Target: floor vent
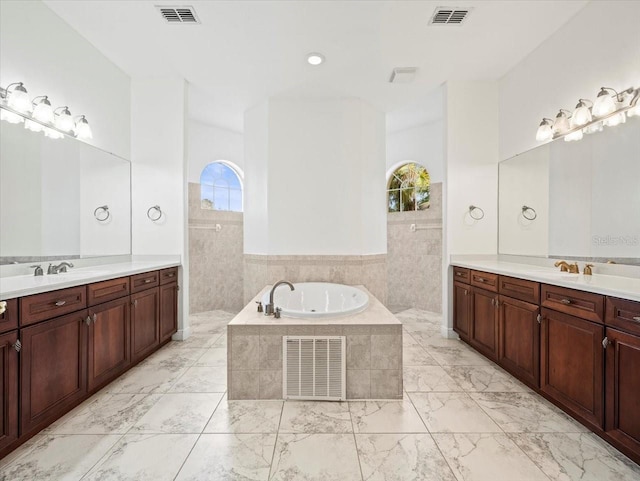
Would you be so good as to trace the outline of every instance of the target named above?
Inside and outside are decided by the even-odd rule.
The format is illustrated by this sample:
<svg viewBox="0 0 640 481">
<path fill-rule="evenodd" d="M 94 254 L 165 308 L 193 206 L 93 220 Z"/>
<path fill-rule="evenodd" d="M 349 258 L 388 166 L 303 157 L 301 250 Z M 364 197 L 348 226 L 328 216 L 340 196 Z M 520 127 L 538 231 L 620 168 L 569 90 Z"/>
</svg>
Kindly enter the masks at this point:
<svg viewBox="0 0 640 481">
<path fill-rule="evenodd" d="M 167 23 L 177 23 L 196 24 L 200 22 L 192 6 L 156 6 L 160 13 Z"/>
<path fill-rule="evenodd" d="M 345 336 L 283 336 L 283 399 L 333 400 L 337 401 L 346 399 L 346 387 Z"/>
<path fill-rule="evenodd" d="M 471 10 L 470 8 L 459 8 L 441 7 L 437 7 L 429 22 L 430 25 L 461 25 L 467 18 Z"/>
</svg>

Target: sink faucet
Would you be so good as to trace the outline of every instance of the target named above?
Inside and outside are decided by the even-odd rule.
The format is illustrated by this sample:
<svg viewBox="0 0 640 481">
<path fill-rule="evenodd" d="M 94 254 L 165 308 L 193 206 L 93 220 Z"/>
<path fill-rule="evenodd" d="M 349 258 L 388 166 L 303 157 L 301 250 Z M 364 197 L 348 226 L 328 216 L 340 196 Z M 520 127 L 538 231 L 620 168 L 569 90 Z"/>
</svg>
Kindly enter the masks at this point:
<svg viewBox="0 0 640 481">
<path fill-rule="evenodd" d="M 560 267 L 561 272 L 567 272 L 576 274 L 579 273 L 579 268 L 577 262 L 573 264 L 569 264 L 565 261 L 559 261 L 554 264 L 556 268 L 557 267 Z"/>
<path fill-rule="evenodd" d="M 67 272 L 67 267 L 71 268 L 75 266 L 71 263 L 65 262 L 63 262 L 56 266 L 56 265 L 49 264 L 48 271 L 47 269 L 47 274 L 58 274 L 61 272 Z"/>
<path fill-rule="evenodd" d="M 264 314 L 267 316 L 275 314 L 273 297 L 275 289 L 281 285 L 285 284 L 290 287 L 291 291 L 296 290 L 293 284 L 287 281 L 282 280 L 275 283 L 270 292 L 269 297 L 269 302 L 264 308 Z"/>
</svg>

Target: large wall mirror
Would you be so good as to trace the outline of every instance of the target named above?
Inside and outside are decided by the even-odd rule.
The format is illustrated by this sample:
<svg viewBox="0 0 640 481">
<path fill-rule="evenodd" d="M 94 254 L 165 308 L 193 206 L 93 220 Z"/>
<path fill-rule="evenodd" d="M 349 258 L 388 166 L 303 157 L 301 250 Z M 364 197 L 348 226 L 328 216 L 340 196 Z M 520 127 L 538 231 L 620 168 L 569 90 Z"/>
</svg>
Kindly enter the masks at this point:
<svg viewBox="0 0 640 481">
<path fill-rule="evenodd" d="M 6 264 L 131 254 L 130 162 L 71 137 L 56 139 L 47 138 L 43 134 L 26 130 L 23 124 L 12 124 L 2 121 L 0 125 L 0 264 Z"/>
<path fill-rule="evenodd" d="M 559 140 L 546 144 L 500 163 L 499 170 L 499 254 L 535 256 L 640 265 L 640 117 L 632 117 L 624 124 L 613 127 L 604 127 L 604 131 L 585 136 L 582 140 L 574 142 Z"/>
</svg>

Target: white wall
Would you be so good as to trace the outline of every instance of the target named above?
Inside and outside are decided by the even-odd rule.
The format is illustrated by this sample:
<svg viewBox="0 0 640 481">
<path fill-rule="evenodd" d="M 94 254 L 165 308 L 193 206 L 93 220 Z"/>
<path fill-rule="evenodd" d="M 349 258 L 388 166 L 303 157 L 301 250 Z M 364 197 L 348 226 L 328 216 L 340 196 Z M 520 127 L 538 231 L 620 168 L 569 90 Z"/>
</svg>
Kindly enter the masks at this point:
<svg viewBox="0 0 640 481">
<path fill-rule="evenodd" d="M 54 107 L 68 105 L 73 115 L 85 114 L 90 123 L 94 138 L 89 143 L 125 158 L 130 158 L 130 78 L 112 63 L 98 50 L 40 1 L 1 1 L 0 6 L 0 85 L 4 87 L 13 82 L 22 81 L 32 98 L 41 95 L 48 95 Z"/>
<path fill-rule="evenodd" d="M 202 171 L 207 164 L 218 160 L 227 160 L 244 171 L 244 143 L 243 134 L 218 127 L 209 125 L 193 119 L 188 119 L 188 148 L 189 153 L 188 164 L 188 182 L 199 183 Z"/>
<path fill-rule="evenodd" d="M 387 134 L 386 157 L 386 167 L 387 171 L 403 162 L 410 161 L 415 161 L 426 167 L 432 183 L 442 182 L 444 177 L 444 142 L 443 131 L 444 127 L 442 119 Z"/>
<path fill-rule="evenodd" d="M 595 99 L 600 87 L 604 86 L 622 90 L 631 86 L 638 87 L 640 80 L 640 37 L 638 33 L 638 19 L 640 15 L 640 1 L 590 1 L 580 12 L 549 38 L 499 81 L 500 95 L 500 159 L 504 160 L 538 145 L 535 139 L 537 126 L 543 117 L 554 117 L 559 108 L 573 110 L 579 98 Z"/>
</svg>

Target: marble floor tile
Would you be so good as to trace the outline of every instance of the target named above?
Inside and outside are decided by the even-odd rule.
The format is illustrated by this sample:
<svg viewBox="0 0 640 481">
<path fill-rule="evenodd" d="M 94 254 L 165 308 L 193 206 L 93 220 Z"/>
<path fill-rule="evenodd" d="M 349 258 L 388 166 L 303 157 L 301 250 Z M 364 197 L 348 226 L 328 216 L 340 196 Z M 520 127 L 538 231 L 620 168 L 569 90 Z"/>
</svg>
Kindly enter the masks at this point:
<svg viewBox="0 0 640 481">
<path fill-rule="evenodd" d="M 223 396 L 223 393 L 168 393 L 161 396 L 155 404 L 134 424 L 129 433 L 133 434 L 172 433 L 201 433 Z"/>
<path fill-rule="evenodd" d="M 169 392 L 191 392 L 195 393 L 199 392 L 222 393 L 226 391 L 227 368 L 223 367 L 194 366 L 187 369 L 185 373 L 179 378 L 171 388 Z"/>
<path fill-rule="evenodd" d="M 214 348 L 226 348 L 227 346 L 227 341 L 228 337 L 226 332 L 224 332 L 220 335 L 216 339 L 209 347 Z"/>
<path fill-rule="evenodd" d="M 545 474 L 504 434 L 469 433 L 465 434 L 432 434 L 443 455 L 459 481 L 549 481 Z"/>
<path fill-rule="evenodd" d="M 249 400 L 229 401 L 224 397 L 216 409 L 204 430 L 205 433 L 277 433 L 280 421 L 283 405 L 283 401 L 257 401 Z"/>
<path fill-rule="evenodd" d="M 353 434 L 278 434 L 269 481 L 361 481 L 362 479 L 355 442 Z"/>
<path fill-rule="evenodd" d="M 157 394 L 115 394 L 107 392 L 94 397 L 92 402 L 85 405 L 82 409 L 71 416 L 65 417 L 65 421 L 52 428 L 51 432 L 55 434 L 124 434 L 147 412 L 154 406 L 161 396 Z"/>
<path fill-rule="evenodd" d="M 353 429 L 348 404 L 347 402 L 325 402 L 302 401 L 298 402 L 285 402 L 279 432 L 284 433 L 352 433 Z"/>
<path fill-rule="evenodd" d="M 584 432 L 589 430 L 552 405 L 535 393 L 468 393 L 492 419 L 506 432 Z"/>
<path fill-rule="evenodd" d="M 427 434 L 356 434 L 356 443 L 364 481 L 455 481 L 455 477 L 431 436 Z"/>
<path fill-rule="evenodd" d="M 195 362 L 195 366 L 221 367 L 226 368 L 227 364 L 227 352 L 226 348 L 210 348 L 205 350 L 203 355 Z"/>
<path fill-rule="evenodd" d="M 491 433 L 502 432 L 496 423 L 465 393 L 451 393 L 436 392 L 432 393 L 410 393 L 410 397 L 430 432 L 435 433 Z"/>
<path fill-rule="evenodd" d="M 640 479 L 640 466 L 628 460 L 624 462 L 609 453 L 600 440 L 593 433 L 559 433 L 529 434 L 520 433 L 508 435 L 552 481 L 635 481 Z"/>
<path fill-rule="evenodd" d="M 139 366 L 158 365 L 162 366 L 168 369 L 175 368 L 173 369 L 187 368 L 194 364 L 206 351 L 205 349 L 185 348 L 176 345 L 181 343 L 177 341 L 168 344 L 154 353 L 139 364 Z"/>
<path fill-rule="evenodd" d="M 462 344 L 457 341 L 453 341 L 458 343 L 458 345 L 449 345 L 445 346 L 439 345 L 428 345 L 425 347 L 428 353 L 441 365 L 489 365 L 490 361 L 468 347 Z"/>
<path fill-rule="evenodd" d="M 77 481 L 116 444 L 121 437 L 120 435 L 46 435 L 38 438 L 36 442 L 22 448 L 23 453 L 7 465 L 0 464 L 0 479 L 10 481 Z"/>
<path fill-rule="evenodd" d="M 403 329 L 403 346 L 404 348 L 409 347 L 421 347 L 411 334 L 410 332 L 405 329 Z"/>
<path fill-rule="evenodd" d="M 511 375 L 491 365 L 485 366 L 443 366 L 444 370 L 466 391 L 473 392 L 531 392 L 531 390 Z"/>
<path fill-rule="evenodd" d="M 430 392 L 434 391 L 451 392 L 463 390 L 447 373 L 441 366 L 406 366 L 403 370 L 403 385 L 406 392 Z"/>
<path fill-rule="evenodd" d="M 451 347 L 455 348 L 460 346 L 464 347 L 468 347 L 465 343 L 458 339 L 451 339 L 443 337 L 439 329 L 438 330 L 415 332 L 411 333 L 418 344 L 425 348 L 432 346 Z"/>
<path fill-rule="evenodd" d="M 229 480 L 256 481 L 267 481 L 276 439 L 276 434 L 202 434 L 175 480 L 177 481 L 225 481 Z"/>
<path fill-rule="evenodd" d="M 122 437 L 118 442 L 100 462 L 92 468 L 82 481 L 92 481 L 115 480 L 119 481 L 134 480 L 172 481 L 194 445 L 198 438 L 198 434 L 129 434 Z"/>
<path fill-rule="evenodd" d="M 403 366 L 417 366 L 438 365 L 434 358 L 427 353 L 422 347 L 417 346 L 413 347 L 403 347 Z"/>
<path fill-rule="evenodd" d="M 349 407 L 353 424 L 354 433 L 418 433 L 427 432 L 426 428 L 423 423 L 413 404 L 409 399 L 405 401 L 355 401 L 349 402 Z"/>
<path fill-rule="evenodd" d="M 203 348 L 205 349 L 210 347 L 222 334 L 219 330 L 212 333 L 208 332 L 201 332 L 193 331 L 187 339 L 180 341 L 180 346 L 177 348 L 186 349 Z"/>
<path fill-rule="evenodd" d="M 181 375 L 185 373 L 187 368 L 170 365 L 159 364 L 157 365 L 141 365 L 134 367 L 107 386 L 104 390 L 111 393 L 125 393 L 136 394 L 163 393 L 168 391 Z"/>
</svg>

